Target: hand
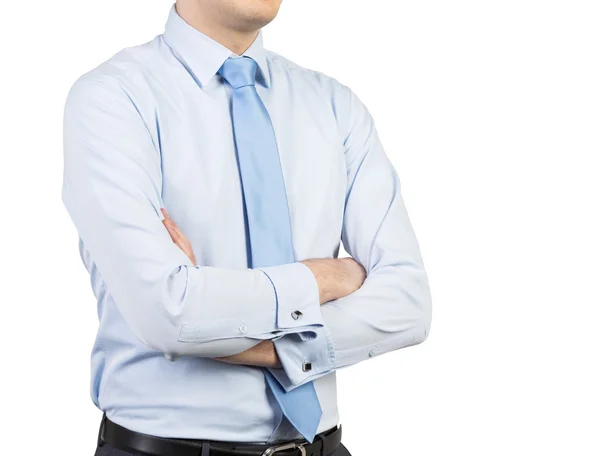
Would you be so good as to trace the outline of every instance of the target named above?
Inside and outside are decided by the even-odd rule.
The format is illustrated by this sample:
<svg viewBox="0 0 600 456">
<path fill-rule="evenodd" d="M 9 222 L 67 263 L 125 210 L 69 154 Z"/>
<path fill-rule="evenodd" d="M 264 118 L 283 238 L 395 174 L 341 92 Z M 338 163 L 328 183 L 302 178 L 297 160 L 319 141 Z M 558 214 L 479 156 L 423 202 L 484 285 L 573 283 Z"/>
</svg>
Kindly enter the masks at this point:
<svg viewBox="0 0 600 456">
<path fill-rule="evenodd" d="M 238 354 L 214 359 L 233 364 L 241 364 L 261 367 L 280 368 L 282 367 L 273 342 L 265 339 L 255 346 L 245 351 Z"/>
<path fill-rule="evenodd" d="M 366 278 L 366 271 L 362 265 L 352 258 L 341 258 L 337 259 L 312 259 L 300 261 L 310 268 L 317 281 L 320 297 L 320 304 L 344 297 L 352 293 L 361 287 Z"/>
<path fill-rule="evenodd" d="M 192 246 L 190 242 L 187 238 L 181 231 L 170 217 L 165 209 L 161 207 L 161 211 L 165 217 L 163 222 L 173 241 L 188 257 L 191 261 L 195 267 L 197 263 Z"/>
</svg>

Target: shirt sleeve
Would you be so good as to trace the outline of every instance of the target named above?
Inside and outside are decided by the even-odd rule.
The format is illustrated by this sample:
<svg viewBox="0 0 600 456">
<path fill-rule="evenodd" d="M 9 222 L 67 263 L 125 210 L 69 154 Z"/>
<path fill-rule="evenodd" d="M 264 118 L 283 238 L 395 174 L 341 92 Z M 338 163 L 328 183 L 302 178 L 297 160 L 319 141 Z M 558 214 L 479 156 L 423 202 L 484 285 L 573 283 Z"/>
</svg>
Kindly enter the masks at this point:
<svg viewBox="0 0 600 456">
<path fill-rule="evenodd" d="M 321 310 L 325 324 L 308 337 L 300 335 L 285 335 L 274 342 L 283 368 L 270 370 L 287 391 L 330 372 L 388 352 L 420 343 L 428 337 L 431 321 L 431 299 L 427 276 L 418 244 L 401 195 L 398 174 L 386 155 L 378 137 L 372 117 L 362 103 L 346 86 L 338 85 L 336 112 L 344 114 L 338 120 L 343 137 L 347 170 L 347 190 L 342 235 L 344 249 L 367 270 L 367 277 L 361 288 L 348 296 L 322 305 Z"/>
<path fill-rule="evenodd" d="M 64 122 L 64 174 L 62 198 L 83 243 L 90 254 L 127 324 L 143 343 L 170 356 L 187 355 L 207 357 L 227 356 L 244 351 L 264 339 L 276 339 L 286 334 L 299 333 L 306 337 L 315 337 L 314 331 L 323 324 L 316 281 L 305 264 L 295 263 L 267 268 L 237 270 L 193 265 L 187 257 L 172 241 L 162 222 L 162 181 L 160 152 L 131 98 L 110 78 L 92 78 L 88 75 L 74 85 L 66 102 Z"/>
</svg>

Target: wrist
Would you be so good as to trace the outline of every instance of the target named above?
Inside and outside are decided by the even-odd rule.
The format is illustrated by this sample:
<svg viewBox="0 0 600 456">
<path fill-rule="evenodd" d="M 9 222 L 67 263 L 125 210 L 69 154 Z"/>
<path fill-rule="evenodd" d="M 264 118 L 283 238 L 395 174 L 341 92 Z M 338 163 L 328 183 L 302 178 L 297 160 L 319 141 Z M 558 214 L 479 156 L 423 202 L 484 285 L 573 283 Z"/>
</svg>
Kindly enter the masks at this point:
<svg viewBox="0 0 600 456">
<path fill-rule="evenodd" d="M 216 360 L 229 363 L 271 368 L 277 368 L 281 367 L 281 364 L 273 342 L 269 340 L 264 340 L 247 350 L 237 354 L 224 357 L 215 358 Z"/>
<path fill-rule="evenodd" d="M 316 280 L 319 292 L 320 304 L 323 304 L 341 297 L 341 287 L 344 277 L 344 269 L 338 259 L 311 259 L 302 261 L 312 272 Z"/>
<path fill-rule="evenodd" d="M 257 345 L 260 351 L 260 358 L 262 362 L 262 367 L 278 368 L 282 367 L 275 347 L 274 341 L 266 340 Z"/>
</svg>

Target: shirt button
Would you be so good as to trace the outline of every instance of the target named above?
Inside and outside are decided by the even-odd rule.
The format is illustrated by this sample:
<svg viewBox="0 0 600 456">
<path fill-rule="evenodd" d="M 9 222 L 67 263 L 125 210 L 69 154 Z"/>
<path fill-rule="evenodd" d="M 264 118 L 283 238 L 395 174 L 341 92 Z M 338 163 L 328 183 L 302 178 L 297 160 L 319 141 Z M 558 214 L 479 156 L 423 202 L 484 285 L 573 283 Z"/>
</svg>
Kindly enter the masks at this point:
<svg viewBox="0 0 600 456">
<path fill-rule="evenodd" d="M 292 312 L 291 315 L 294 320 L 299 320 L 303 315 L 302 311 L 296 310 Z"/>
<path fill-rule="evenodd" d="M 305 372 L 311 371 L 312 369 L 312 363 L 308 362 L 304 362 L 302 365 L 302 370 Z"/>
<path fill-rule="evenodd" d="M 368 354 L 370 356 L 368 357 L 373 357 L 377 354 L 377 350 L 375 349 L 371 349 Z"/>
<path fill-rule="evenodd" d="M 244 325 L 240 325 L 238 329 L 240 333 L 245 333 L 247 329 L 248 328 Z"/>
</svg>

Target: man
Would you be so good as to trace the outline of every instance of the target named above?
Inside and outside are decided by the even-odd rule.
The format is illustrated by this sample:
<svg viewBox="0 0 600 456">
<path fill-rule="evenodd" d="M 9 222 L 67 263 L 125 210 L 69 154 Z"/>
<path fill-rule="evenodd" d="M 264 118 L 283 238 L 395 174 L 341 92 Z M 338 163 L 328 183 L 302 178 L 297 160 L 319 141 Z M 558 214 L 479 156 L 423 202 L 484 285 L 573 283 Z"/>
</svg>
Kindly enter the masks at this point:
<svg viewBox="0 0 600 456">
<path fill-rule="evenodd" d="M 275 17 L 281 0 L 178 0 L 170 14 L 165 32 L 146 45 L 124 50 L 74 83 L 65 108 L 65 160 L 63 200 L 80 235 L 80 250 L 98 302 L 99 328 L 92 355 L 92 399 L 104 413 L 96 455 L 343 455 L 349 454 L 342 444 L 336 401 L 336 369 L 426 340 L 430 324 L 430 295 L 419 249 L 402 201 L 398 176 L 384 153 L 368 111 L 349 89 L 328 76 L 301 67 L 263 48 L 260 29 Z M 351 258 L 337 259 L 341 239 Z"/>
</svg>

